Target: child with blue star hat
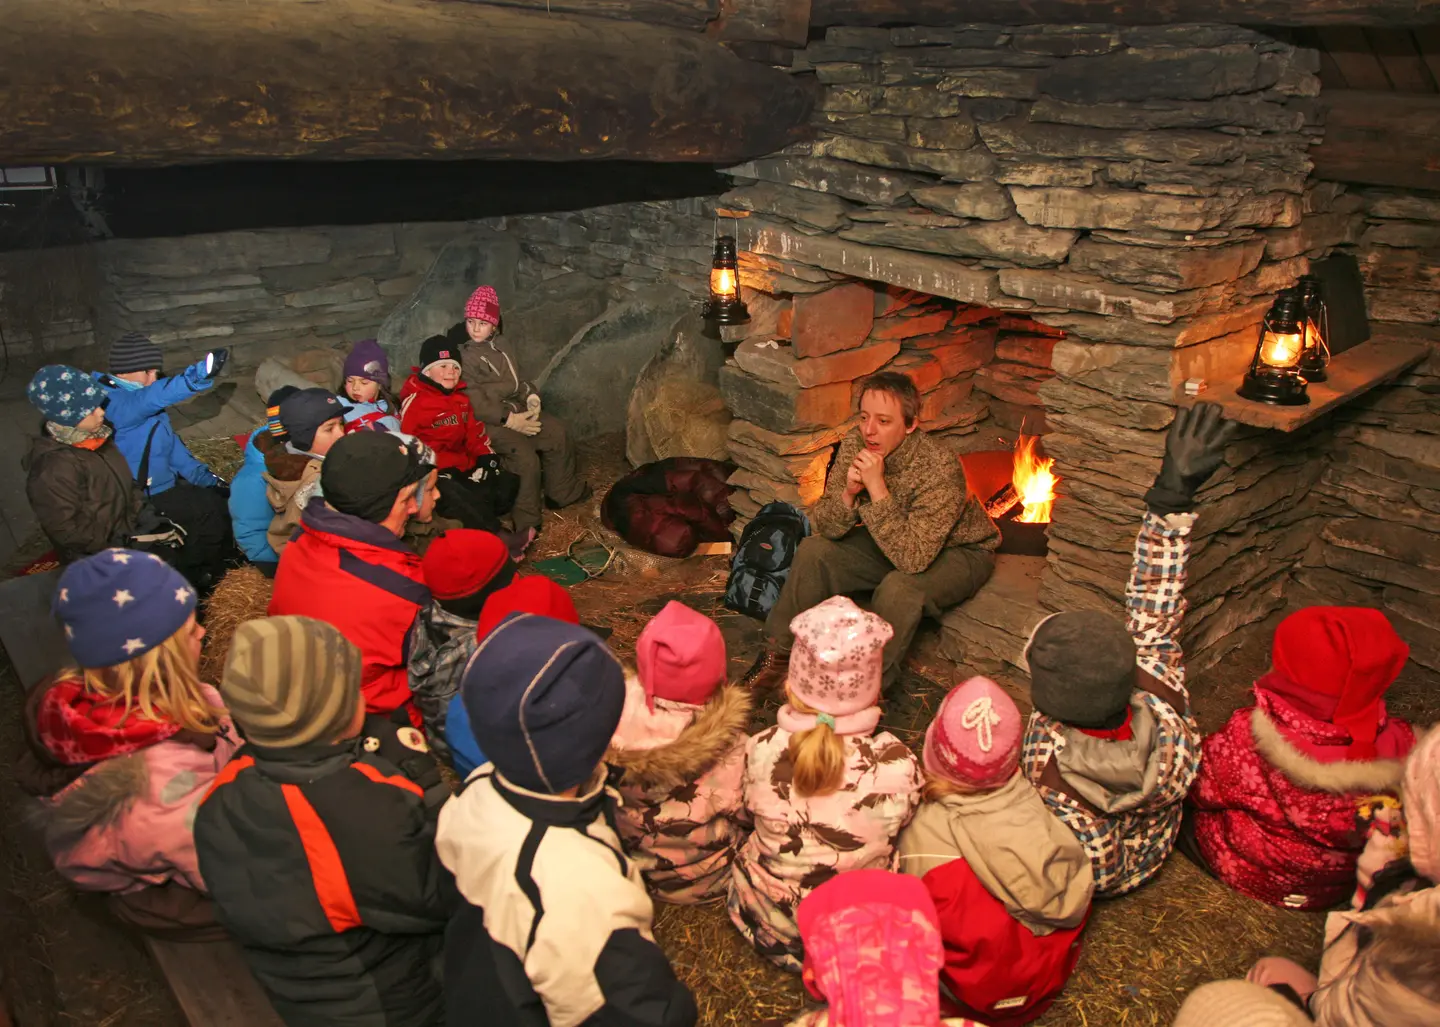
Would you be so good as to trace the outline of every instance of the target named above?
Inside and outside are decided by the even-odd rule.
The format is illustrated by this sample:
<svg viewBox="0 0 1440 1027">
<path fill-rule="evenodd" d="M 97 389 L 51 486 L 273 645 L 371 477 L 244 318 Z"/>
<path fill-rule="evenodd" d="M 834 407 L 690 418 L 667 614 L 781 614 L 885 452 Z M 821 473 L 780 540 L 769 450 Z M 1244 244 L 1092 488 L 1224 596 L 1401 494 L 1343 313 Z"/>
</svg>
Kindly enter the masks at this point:
<svg viewBox="0 0 1440 1027">
<path fill-rule="evenodd" d="M 27 698 L 25 718 L 30 745 L 18 769 L 22 786 L 42 799 L 41 823 L 47 849 L 59 872 L 81 890 L 117 893 L 115 911 L 135 922 L 163 891 L 170 916 L 178 906 L 202 923 L 211 920 L 191 833 L 196 808 L 240 742 L 217 691 L 199 679 L 198 666 L 204 630 L 196 621 L 196 590 L 180 573 L 152 554 L 112 547 L 68 565 L 59 579 L 53 605 L 74 662 L 38 684 Z"/>
</svg>

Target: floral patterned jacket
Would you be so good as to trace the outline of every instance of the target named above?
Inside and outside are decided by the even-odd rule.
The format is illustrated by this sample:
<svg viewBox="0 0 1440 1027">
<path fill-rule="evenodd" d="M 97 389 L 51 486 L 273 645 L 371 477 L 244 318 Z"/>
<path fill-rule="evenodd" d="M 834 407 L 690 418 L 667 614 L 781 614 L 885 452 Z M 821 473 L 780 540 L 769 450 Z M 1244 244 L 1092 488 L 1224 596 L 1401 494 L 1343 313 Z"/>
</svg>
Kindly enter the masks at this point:
<svg viewBox="0 0 1440 1027">
<path fill-rule="evenodd" d="M 744 784 L 744 805 L 753 818 L 754 830 L 735 860 L 730 880 L 729 911 L 732 921 L 759 952 L 782 966 L 799 971 L 803 954 L 794 915 L 802 897 L 838 873 L 866 868 L 897 869 L 895 840 L 918 806 L 923 778 L 918 759 L 904 743 L 884 730 L 869 736 L 842 736 L 846 752 L 845 779 L 839 790 L 829 795 L 798 797 L 791 790 L 793 767 L 789 754 L 790 733 L 777 726 L 753 736 L 748 742 Z"/>
<path fill-rule="evenodd" d="M 1135 763 L 1129 783 L 1108 779 L 1098 760 L 1092 769 L 1083 765 L 1083 752 L 1097 748 L 1097 741 L 1037 711 L 1030 716 L 1022 751 L 1022 767 L 1053 813 L 1073 831 L 1087 850 L 1095 873 L 1097 897 L 1120 895 L 1135 889 L 1156 874 L 1174 846 L 1182 816 L 1182 803 L 1200 767 L 1201 735 L 1191 713 L 1178 634 L 1186 605 L 1183 595 L 1194 513 L 1159 515 L 1147 512 L 1136 541 L 1127 596 L 1128 627 L 1137 647 L 1137 666 L 1154 690 L 1139 687 L 1132 696 L 1136 742 L 1098 742 L 1098 746 L 1127 746 Z"/>
<path fill-rule="evenodd" d="M 657 700 L 651 712 L 639 681 L 632 674 L 627 681 L 626 710 L 605 762 L 622 772 L 617 787 L 622 804 L 617 813 L 617 827 L 622 843 L 656 898 L 673 903 L 697 903 L 722 896 L 727 888 L 731 862 L 749 827 L 741 819 L 741 788 L 752 701 L 747 690 L 724 684 L 703 707 Z"/>
</svg>

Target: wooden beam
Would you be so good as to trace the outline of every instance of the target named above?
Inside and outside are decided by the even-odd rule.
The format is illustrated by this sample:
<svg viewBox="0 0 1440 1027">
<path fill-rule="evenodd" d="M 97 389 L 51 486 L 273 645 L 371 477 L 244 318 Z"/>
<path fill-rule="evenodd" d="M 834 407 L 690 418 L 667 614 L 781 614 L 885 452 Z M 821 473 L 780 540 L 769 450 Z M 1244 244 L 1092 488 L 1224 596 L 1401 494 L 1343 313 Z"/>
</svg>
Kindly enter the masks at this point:
<svg viewBox="0 0 1440 1027">
<path fill-rule="evenodd" d="M 1198 22 L 1290 26 L 1324 25 L 1409 26 L 1440 23 L 1440 3 L 1435 0 L 813 0 L 812 25 L 875 26 L 897 24 L 948 26 L 969 22 L 994 22 L 1003 24 L 1072 23 L 1098 23 L 1134 25 Z"/>
<path fill-rule="evenodd" d="M 575 15 L 618 19 L 699 31 L 719 14 L 720 0 L 466 0 L 466 2 L 541 12 L 551 15 Z"/>
<path fill-rule="evenodd" d="M 1318 99 L 1325 110 L 1325 136 L 1309 152 L 1314 165 L 1313 177 L 1326 180 L 1440 191 L 1440 95 L 1348 90 L 1324 90 Z"/>
<path fill-rule="evenodd" d="M 1365 30 L 1370 47 L 1380 61 L 1392 88 L 1399 92 L 1432 93 L 1437 91 L 1435 82 L 1426 64 L 1419 54 L 1413 34 L 1407 29 L 1372 29 Z"/>
<path fill-rule="evenodd" d="M 1331 26 L 1318 28 L 1318 37 L 1325 52 L 1329 53 L 1342 71 L 1346 88 L 1358 90 L 1388 90 L 1393 87 L 1379 60 L 1371 48 L 1363 29 L 1352 26 Z"/>
<path fill-rule="evenodd" d="M 803 47 L 807 41 L 811 10 L 811 0 L 721 0 L 719 16 L 709 28 L 709 34 L 720 40 L 774 43 L 792 47 Z"/>
<path fill-rule="evenodd" d="M 813 95 L 800 81 L 782 72 L 742 60 L 699 34 L 615 20 L 556 16 L 478 5 L 405 0 L 248 0 L 244 3 L 178 0 L 5 0 L 5 31 L 0 34 L 0 164 L 54 163 L 165 164 L 241 159 L 620 159 L 733 163 L 774 151 L 806 135 Z"/>
</svg>

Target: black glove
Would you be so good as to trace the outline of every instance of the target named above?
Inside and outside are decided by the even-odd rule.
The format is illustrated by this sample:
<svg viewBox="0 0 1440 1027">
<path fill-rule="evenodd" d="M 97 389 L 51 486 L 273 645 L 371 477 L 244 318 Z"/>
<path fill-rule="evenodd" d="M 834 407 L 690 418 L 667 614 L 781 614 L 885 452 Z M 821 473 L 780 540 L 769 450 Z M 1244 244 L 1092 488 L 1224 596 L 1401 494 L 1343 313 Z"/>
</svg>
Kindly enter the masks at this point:
<svg viewBox="0 0 1440 1027">
<path fill-rule="evenodd" d="M 228 359 L 229 352 L 227 348 L 221 348 L 207 352 L 207 362 L 209 366 L 206 375 L 207 379 L 214 379 L 219 377 Z"/>
<path fill-rule="evenodd" d="M 1194 510 L 1196 492 L 1223 463 L 1225 447 L 1238 429 L 1236 424 L 1224 419 L 1221 407 L 1217 404 L 1201 402 L 1188 409 L 1179 409 L 1167 436 L 1165 456 L 1160 471 L 1145 498 L 1148 509 L 1160 515 Z"/>
<path fill-rule="evenodd" d="M 219 494 L 228 499 L 231 494 L 231 484 L 223 479 L 219 479 L 212 487 Z"/>
</svg>

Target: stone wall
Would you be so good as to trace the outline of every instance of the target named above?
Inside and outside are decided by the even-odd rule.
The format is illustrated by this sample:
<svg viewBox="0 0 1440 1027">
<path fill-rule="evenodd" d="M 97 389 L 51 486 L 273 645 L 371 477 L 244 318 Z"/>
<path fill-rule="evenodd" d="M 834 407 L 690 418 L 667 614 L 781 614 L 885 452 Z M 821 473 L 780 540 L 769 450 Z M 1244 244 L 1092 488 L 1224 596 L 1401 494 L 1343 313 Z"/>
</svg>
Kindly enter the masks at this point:
<svg viewBox="0 0 1440 1027">
<path fill-rule="evenodd" d="M 1429 358 L 1394 383 L 1376 389 L 1337 412 L 1330 461 L 1315 491 L 1316 520 L 1311 544 L 1287 598 L 1296 605 L 1323 603 L 1368 605 L 1383 609 L 1409 644 L 1413 663 L 1440 674 L 1440 197 L 1372 190 L 1364 193 L 1367 227 L 1355 251 L 1365 279 L 1372 333 L 1409 338 L 1430 344 Z"/>
<path fill-rule="evenodd" d="M 95 277 L 92 247 L 81 245 L 0 254 L 0 339 L 5 359 L 20 358 L 27 364 L 76 359 L 75 354 L 92 346 L 95 340 L 92 323 Z"/>
</svg>

